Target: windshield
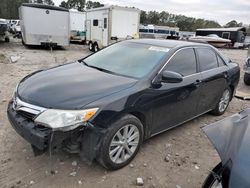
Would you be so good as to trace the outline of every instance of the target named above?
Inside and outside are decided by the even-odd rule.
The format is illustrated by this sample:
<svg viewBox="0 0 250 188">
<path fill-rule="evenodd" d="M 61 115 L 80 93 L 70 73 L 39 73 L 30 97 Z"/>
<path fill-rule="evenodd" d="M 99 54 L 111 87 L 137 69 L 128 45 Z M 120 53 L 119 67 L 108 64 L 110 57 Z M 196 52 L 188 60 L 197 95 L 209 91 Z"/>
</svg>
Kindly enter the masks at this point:
<svg viewBox="0 0 250 188">
<path fill-rule="evenodd" d="M 167 48 L 159 47 L 145 44 L 141 44 L 132 42 L 121 42 L 110 46 L 90 56 L 83 60 L 86 65 L 94 67 L 108 71 L 114 73 L 130 77 L 141 78 L 147 75 L 155 66 L 159 64 L 162 59 L 167 53 L 170 50 Z"/>
</svg>

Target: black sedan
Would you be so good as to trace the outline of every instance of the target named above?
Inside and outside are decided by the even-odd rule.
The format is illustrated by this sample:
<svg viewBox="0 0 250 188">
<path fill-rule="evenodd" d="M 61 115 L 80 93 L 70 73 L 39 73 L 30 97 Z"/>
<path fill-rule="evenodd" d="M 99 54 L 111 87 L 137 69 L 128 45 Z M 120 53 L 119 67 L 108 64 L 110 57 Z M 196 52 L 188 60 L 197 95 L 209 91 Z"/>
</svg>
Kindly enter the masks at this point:
<svg viewBox="0 0 250 188">
<path fill-rule="evenodd" d="M 240 72 L 238 65 L 225 58 L 221 53 L 210 45 L 179 41 L 165 40 L 143 39 L 139 40 L 130 40 L 117 43 L 78 61 L 49 69 L 39 71 L 27 76 L 19 83 L 9 104 L 8 111 L 9 120 L 15 130 L 31 144 L 36 155 L 56 148 L 61 147 L 72 153 L 79 153 L 82 159 L 90 161 L 95 159 L 108 169 L 117 169 L 126 165 L 135 157 L 143 140 L 147 139 L 164 131 L 171 129 L 207 112 L 211 112 L 216 115 L 220 115 L 224 113 L 235 92 L 239 80 Z"/>
<path fill-rule="evenodd" d="M 211 172 L 207 178 L 204 183 L 203 188 L 250 188 L 250 170 L 250 153 L 249 149 L 250 141 L 250 109 L 245 109 L 239 113 L 207 126 L 203 128 L 205 133 L 211 141 L 216 149 L 221 159 L 221 161 Z"/>
</svg>

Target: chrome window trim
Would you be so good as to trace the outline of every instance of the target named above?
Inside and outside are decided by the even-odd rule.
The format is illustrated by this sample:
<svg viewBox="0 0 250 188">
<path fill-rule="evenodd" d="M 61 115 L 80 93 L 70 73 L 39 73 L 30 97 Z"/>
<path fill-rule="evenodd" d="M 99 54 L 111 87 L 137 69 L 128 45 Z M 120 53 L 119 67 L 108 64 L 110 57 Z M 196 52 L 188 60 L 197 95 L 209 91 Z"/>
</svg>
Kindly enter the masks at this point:
<svg viewBox="0 0 250 188">
<path fill-rule="evenodd" d="M 170 59 L 171 61 L 173 57 L 180 51 L 186 49 L 191 49 L 189 48 L 194 49 L 194 47 L 184 47 L 182 48 L 181 48 L 174 52 L 175 53 L 170 56 L 170 57 L 158 72 L 154 78 L 153 77 L 152 84 L 154 82 L 156 78 L 163 70 L 170 61 Z M 186 76 L 182 78 L 188 77 Z M 199 72 L 195 73 L 196 74 Z M 187 75 L 190 76 L 192 75 Z"/>
<path fill-rule="evenodd" d="M 154 82 L 156 78 L 163 70 L 173 57 L 180 51 L 186 49 L 190 49 L 205 48 L 212 49 L 210 50 L 214 51 L 215 55 L 219 55 L 219 57 L 221 57 L 221 58 L 224 62 L 224 58 L 222 58 L 219 53 L 216 52 L 212 47 L 208 46 L 191 46 L 193 47 L 189 46 L 191 47 L 183 47 L 174 52 L 162 67 L 158 72 L 154 78 L 153 77 L 152 83 Z M 215 68 L 210 69 L 205 71 L 201 71 L 194 74 L 186 75 L 188 76 L 183 76 L 184 79 L 191 76 L 199 74 L 210 71 L 216 69 L 226 66 L 227 67 L 229 66 L 226 64 L 223 66 L 219 66 Z M 197 58 L 196 56 L 196 60 L 197 64 L 199 63 Z"/>
</svg>

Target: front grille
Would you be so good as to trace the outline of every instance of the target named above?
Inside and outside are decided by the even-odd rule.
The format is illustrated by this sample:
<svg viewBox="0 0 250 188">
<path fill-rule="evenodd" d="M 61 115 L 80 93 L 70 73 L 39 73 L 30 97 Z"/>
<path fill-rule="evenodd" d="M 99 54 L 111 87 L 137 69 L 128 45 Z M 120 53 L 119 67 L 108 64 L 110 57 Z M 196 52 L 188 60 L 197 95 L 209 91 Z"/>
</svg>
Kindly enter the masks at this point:
<svg viewBox="0 0 250 188">
<path fill-rule="evenodd" d="M 50 131 L 52 129 L 39 124 L 38 123 L 35 127 L 35 128 L 40 130 L 41 131 Z"/>
<path fill-rule="evenodd" d="M 22 111 L 17 111 L 18 114 L 28 119 L 33 120 L 34 119 L 36 115 L 28 112 Z"/>
</svg>

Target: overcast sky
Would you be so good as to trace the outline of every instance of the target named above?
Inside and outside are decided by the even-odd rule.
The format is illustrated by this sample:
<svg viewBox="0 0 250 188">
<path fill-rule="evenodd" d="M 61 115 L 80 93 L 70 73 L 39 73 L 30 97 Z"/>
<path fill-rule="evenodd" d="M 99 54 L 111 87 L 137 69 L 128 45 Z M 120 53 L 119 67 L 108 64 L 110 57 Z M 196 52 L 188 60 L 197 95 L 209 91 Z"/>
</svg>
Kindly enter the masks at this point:
<svg viewBox="0 0 250 188">
<path fill-rule="evenodd" d="M 223 25 L 230 21 L 234 19 L 239 22 L 243 22 L 245 24 L 250 24 L 250 0 L 100 0 L 98 1 L 104 4 L 108 4 L 124 6 L 133 6 L 143 10 L 149 11 L 150 10 L 162 11 L 164 10 L 170 13 L 181 14 L 198 18 L 203 18 L 217 21 Z M 54 0 L 55 4 L 59 5 L 62 0 Z"/>
</svg>

